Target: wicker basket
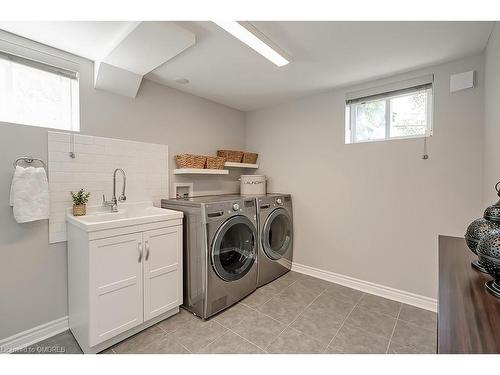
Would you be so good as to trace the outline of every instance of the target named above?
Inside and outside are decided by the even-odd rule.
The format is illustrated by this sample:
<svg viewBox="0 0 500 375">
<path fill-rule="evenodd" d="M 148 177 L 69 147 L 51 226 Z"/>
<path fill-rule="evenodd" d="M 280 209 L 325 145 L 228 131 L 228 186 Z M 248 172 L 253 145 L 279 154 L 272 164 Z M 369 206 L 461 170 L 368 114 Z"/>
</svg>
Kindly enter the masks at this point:
<svg viewBox="0 0 500 375">
<path fill-rule="evenodd" d="M 228 150 L 218 150 L 217 152 L 217 156 L 225 158 L 227 162 L 234 162 L 241 163 L 242 159 L 244 153 L 240 151 Z"/>
<path fill-rule="evenodd" d="M 254 164 L 256 163 L 258 158 L 258 154 L 257 153 L 245 152 L 244 151 L 242 163 L 243 162 L 244 163 Z"/>
<path fill-rule="evenodd" d="M 73 205 L 73 215 L 76 216 L 82 216 L 86 215 L 86 206 L 85 204 L 82 204 L 78 205 Z"/>
<path fill-rule="evenodd" d="M 224 157 L 214 156 L 207 156 L 206 164 L 206 168 L 209 169 L 223 169 L 226 160 Z"/>
<path fill-rule="evenodd" d="M 207 157 L 202 155 L 184 154 L 180 154 L 175 156 L 175 158 L 178 168 L 203 169 L 205 165 Z"/>
</svg>

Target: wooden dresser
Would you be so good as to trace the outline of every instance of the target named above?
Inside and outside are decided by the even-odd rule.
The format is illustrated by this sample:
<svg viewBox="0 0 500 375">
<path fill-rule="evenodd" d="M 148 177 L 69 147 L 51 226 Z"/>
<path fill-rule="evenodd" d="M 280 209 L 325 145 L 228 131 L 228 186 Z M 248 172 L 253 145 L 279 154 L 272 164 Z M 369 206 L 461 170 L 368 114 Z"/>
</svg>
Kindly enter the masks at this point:
<svg viewBox="0 0 500 375">
<path fill-rule="evenodd" d="M 438 320 L 438 353 L 442 354 L 457 353 L 500 353 L 500 300 L 489 294 L 484 287 L 484 282 L 492 279 L 489 275 L 478 272 L 471 267 L 470 262 L 474 259 L 474 255 L 468 248 L 463 238 L 439 236 L 439 297 Z"/>
</svg>

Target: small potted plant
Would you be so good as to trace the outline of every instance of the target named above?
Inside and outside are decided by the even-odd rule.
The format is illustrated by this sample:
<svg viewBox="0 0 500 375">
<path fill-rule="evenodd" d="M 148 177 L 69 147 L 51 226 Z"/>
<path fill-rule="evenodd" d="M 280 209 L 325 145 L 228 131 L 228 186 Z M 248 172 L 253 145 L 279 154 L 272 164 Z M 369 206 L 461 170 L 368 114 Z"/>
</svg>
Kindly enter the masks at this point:
<svg viewBox="0 0 500 375">
<path fill-rule="evenodd" d="M 91 194 L 83 189 L 80 189 L 77 193 L 71 192 L 71 194 L 73 202 L 73 215 L 76 216 L 84 216 L 86 213 L 86 204 L 88 201 L 90 195 Z"/>
</svg>

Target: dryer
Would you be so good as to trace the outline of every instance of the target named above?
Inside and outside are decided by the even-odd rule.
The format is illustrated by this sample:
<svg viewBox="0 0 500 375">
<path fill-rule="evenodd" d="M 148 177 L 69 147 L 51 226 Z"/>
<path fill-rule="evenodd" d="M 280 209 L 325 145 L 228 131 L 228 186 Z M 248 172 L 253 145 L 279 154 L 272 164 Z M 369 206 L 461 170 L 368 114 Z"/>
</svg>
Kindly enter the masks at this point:
<svg viewBox="0 0 500 375">
<path fill-rule="evenodd" d="M 292 200 L 290 194 L 268 194 L 265 196 L 256 197 L 259 233 L 258 274 L 258 287 L 264 285 L 290 271 L 292 263 L 293 251 L 293 221 Z"/>
<path fill-rule="evenodd" d="M 184 285 L 183 306 L 196 315 L 206 319 L 241 300 L 256 289 L 257 279 L 257 264 L 258 244 L 256 203 L 255 198 L 245 198 L 238 195 L 221 195 L 162 200 L 161 207 L 177 210 L 184 212 L 184 246 L 183 253 Z"/>
</svg>

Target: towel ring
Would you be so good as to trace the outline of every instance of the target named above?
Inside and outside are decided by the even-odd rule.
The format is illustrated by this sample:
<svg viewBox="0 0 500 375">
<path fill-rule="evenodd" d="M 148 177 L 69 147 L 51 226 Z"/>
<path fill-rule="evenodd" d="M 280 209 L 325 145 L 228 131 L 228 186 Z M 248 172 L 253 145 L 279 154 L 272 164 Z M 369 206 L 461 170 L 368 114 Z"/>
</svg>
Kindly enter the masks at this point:
<svg viewBox="0 0 500 375">
<path fill-rule="evenodd" d="M 45 163 L 42 159 L 25 156 L 27 157 L 21 157 L 15 160 L 15 161 L 13 164 L 15 168 L 21 160 L 22 161 L 26 163 L 31 164 L 34 162 L 38 162 L 42 165 L 44 169 L 47 169 L 47 167 Z"/>
</svg>

